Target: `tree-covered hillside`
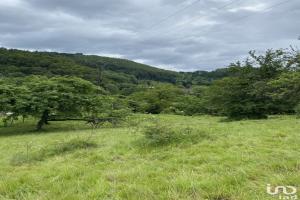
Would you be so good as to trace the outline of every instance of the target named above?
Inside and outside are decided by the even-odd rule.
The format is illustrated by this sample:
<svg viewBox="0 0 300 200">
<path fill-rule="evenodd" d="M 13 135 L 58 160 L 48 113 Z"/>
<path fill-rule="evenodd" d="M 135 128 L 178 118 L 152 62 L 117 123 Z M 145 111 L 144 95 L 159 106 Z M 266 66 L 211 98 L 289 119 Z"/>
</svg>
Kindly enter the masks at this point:
<svg viewBox="0 0 300 200">
<path fill-rule="evenodd" d="M 51 52 L 34 52 L 12 49 L 0 48 L 0 75 L 7 77 L 21 77 L 31 75 L 41 75 L 50 77 L 55 76 L 65 76 L 65 75 L 83 78 L 103 87 L 111 92 L 116 93 L 121 90 L 125 90 L 124 94 L 130 92 L 128 88 L 132 89 L 139 84 L 148 84 L 152 81 L 176 84 L 188 87 L 194 84 L 198 84 L 205 85 L 211 83 L 212 80 L 218 79 L 227 76 L 226 69 L 214 71 L 215 72 L 193 72 L 195 73 L 183 72 L 180 73 L 156 68 L 151 66 L 138 63 L 128 60 L 91 55 L 75 54 L 71 54 Z"/>
<path fill-rule="evenodd" d="M 42 75 L 50 77 L 59 75 L 64 76 L 66 75 L 79 77 L 85 79 L 109 89 L 110 90 L 116 90 L 125 87 L 129 84 L 137 84 L 146 81 L 154 81 L 175 83 L 177 79 L 178 73 L 157 68 L 127 60 L 96 56 L 87 56 L 80 54 L 72 54 L 49 52 L 33 52 L 17 50 L 10 50 L 3 48 L 0 51 L 0 63 L 1 75 L 7 77 L 15 77 L 33 75 Z"/>
</svg>

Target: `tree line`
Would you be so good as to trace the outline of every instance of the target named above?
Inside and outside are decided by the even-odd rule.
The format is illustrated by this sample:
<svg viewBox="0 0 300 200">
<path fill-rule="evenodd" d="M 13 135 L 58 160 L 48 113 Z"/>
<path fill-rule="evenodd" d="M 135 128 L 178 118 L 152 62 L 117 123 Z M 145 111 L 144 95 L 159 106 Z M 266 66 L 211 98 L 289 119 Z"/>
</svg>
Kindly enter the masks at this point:
<svg viewBox="0 0 300 200">
<path fill-rule="evenodd" d="M 165 71 L 165 73 L 175 74 L 173 81 L 166 81 L 166 77 L 162 79 L 142 79 L 137 75 L 146 71 L 157 70 L 153 68 L 131 66 L 129 60 L 125 67 L 113 60 L 106 60 L 107 64 L 102 69 L 97 69 L 99 58 L 94 56 L 86 57 L 80 54 L 63 54 L 49 53 L 55 57 L 50 56 L 46 53 L 41 53 L 42 57 L 47 57 L 51 60 L 44 61 L 40 57 L 32 58 L 32 53 L 13 50 L 13 56 L 7 55 L 11 52 L 5 49 L 0 51 L 7 53 L 0 55 L 0 65 L 2 76 L 0 80 L 0 112 L 8 114 L 4 119 L 5 124 L 16 119 L 31 117 L 37 118 L 37 129 L 40 129 L 50 121 L 69 120 L 82 120 L 88 122 L 96 122 L 117 120 L 131 113 L 150 113 L 154 114 L 169 113 L 183 115 L 193 115 L 206 114 L 224 116 L 233 119 L 265 118 L 269 115 L 280 114 L 294 114 L 300 111 L 300 53 L 292 48 L 288 50 L 269 50 L 262 55 L 258 55 L 252 50 L 246 60 L 234 63 L 224 69 L 220 69 L 213 72 L 205 72 L 181 73 Z M 123 77 L 116 78 L 116 82 L 103 78 L 104 70 L 115 70 L 111 75 L 123 76 L 119 73 L 127 74 Z M 94 75 L 94 79 L 82 76 L 87 69 L 92 71 L 84 76 Z M 38 68 L 46 73 L 35 73 Z M 67 57 L 75 57 L 68 61 Z M 16 59 L 16 52 L 20 58 Z M 114 68 L 114 64 L 120 66 Z M 66 66 L 65 62 L 69 62 Z"/>
</svg>

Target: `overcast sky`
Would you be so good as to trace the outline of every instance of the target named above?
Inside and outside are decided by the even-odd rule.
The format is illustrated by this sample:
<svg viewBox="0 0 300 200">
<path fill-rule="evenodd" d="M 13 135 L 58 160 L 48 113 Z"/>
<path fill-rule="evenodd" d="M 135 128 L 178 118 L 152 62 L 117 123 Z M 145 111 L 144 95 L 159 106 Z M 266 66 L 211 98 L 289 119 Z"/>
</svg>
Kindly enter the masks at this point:
<svg viewBox="0 0 300 200">
<path fill-rule="evenodd" d="M 269 48 L 286 48 L 290 45 L 300 46 L 300 40 L 296 40 L 300 35 L 300 0 L 214 0 L 0 0 L 0 47 L 66 52 L 75 52 L 125 58 L 167 69 L 180 71 L 209 70 L 223 67 L 246 56 L 249 50 L 264 51 Z"/>
</svg>

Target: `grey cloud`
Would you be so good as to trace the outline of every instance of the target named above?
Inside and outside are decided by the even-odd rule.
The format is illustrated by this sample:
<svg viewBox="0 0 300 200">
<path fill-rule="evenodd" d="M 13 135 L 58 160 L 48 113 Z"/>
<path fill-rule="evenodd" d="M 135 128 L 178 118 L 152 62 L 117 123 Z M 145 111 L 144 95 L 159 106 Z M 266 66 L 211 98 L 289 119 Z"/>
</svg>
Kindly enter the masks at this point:
<svg viewBox="0 0 300 200">
<path fill-rule="evenodd" d="M 14 48 L 61 51 L 66 52 L 80 52 L 90 54 L 120 55 L 122 57 L 143 62 L 161 67 L 180 71 L 203 70 L 211 70 L 219 67 L 223 67 L 239 59 L 245 58 L 249 50 L 256 50 L 263 51 L 269 48 L 284 48 L 290 45 L 299 45 L 297 38 L 300 34 L 300 1 L 292 0 L 274 8 L 267 12 L 263 9 L 282 1 L 265 0 L 238 0 L 226 7 L 232 0 L 213 0 L 203 1 L 193 4 L 193 0 L 182 1 L 178 0 L 93 0 L 3 0 L 0 4 L 0 45 L 10 48 Z M 192 6 L 165 20 L 165 18 L 179 9 L 183 8 L 192 3 Z"/>
</svg>

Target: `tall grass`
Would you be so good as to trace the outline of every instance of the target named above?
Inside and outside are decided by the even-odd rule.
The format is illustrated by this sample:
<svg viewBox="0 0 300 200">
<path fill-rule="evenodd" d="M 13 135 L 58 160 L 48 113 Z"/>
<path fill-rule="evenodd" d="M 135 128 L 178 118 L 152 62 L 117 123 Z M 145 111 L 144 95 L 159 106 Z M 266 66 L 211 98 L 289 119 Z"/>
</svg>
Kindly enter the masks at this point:
<svg viewBox="0 0 300 200">
<path fill-rule="evenodd" d="M 28 122 L 17 124 L 7 129 L 0 128 L 0 180 L 0 199 L 33 200 L 80 200 L 84 199 L 99 200 L 167 200 L 254 200 L 258 199 L 269 200 L 279 199 L 278 196 L 267 195 L 266 189 L 267 183 L 273 186 L 282 185 L 289 185 L 299 187 L 300 180 L 299 143 L 300 120 L 293 116 L 272 116 L 267 120 L 222 121 L 223 118 L 206 116 L 192 117 L 165 115 L 150 116 L 146 115 L 134 115 L 127 126 L 115 128 L 102 128 L 94 130 L 93 139 L 88 141 L 97 145 L 78 142 L 71 142 L 73 138 L 89 138 L 91 130 L 83 124 L 64 123 L 54 124 L 46 128 L 44 132 L 36 133 L 25 131 L 19 134 L 23 127 L 29 127 Z M 168 134 L 174 131 L 178 134 L 182 131 L 186 133 L 176 138 L 172 142 L 157 146 L 153 145 L 139 146 L 135 144 L 137 140 L 147 140 L 144 128 L 153 124 L 152 117 L 163 126 L 167 127 Z M 12 158 L 19 153 L 26 155 L 26 144 L 29 144 L 29 164 L 26 160 L 16 165 L 12 165 Z M 149 133 L 152 141 L 153 127 Z M 62 131 L 56 129 L 57 124 L 61 127 Z"/>
<path fill-rule="evenodd" d="M 32 143 L 24 145 L 26 149 L 23 152 L 15 154 L 12 158 L 10 163 L 13 165 L 20 165 L 28 163 L 30 163 L 38 161 L 42 161 L 48 158 L 61 155 L 68 153 L 73 152 L 77 150 L 84 149 L 93 148 L 97 147 L 97 144 L 93 141 L 86 140 L 86 139 L 75 138 L 68 141 L 65 141 L 54 144 L 41 147 L 40 146 L 38 150 L 34 149 L 34 144 Z"/>
</svg>

